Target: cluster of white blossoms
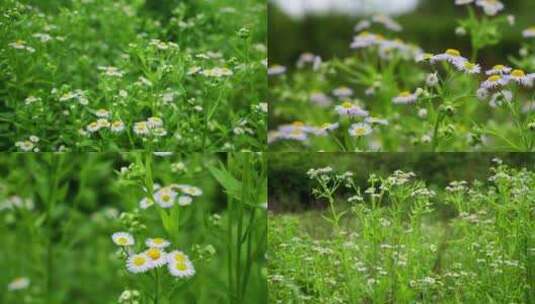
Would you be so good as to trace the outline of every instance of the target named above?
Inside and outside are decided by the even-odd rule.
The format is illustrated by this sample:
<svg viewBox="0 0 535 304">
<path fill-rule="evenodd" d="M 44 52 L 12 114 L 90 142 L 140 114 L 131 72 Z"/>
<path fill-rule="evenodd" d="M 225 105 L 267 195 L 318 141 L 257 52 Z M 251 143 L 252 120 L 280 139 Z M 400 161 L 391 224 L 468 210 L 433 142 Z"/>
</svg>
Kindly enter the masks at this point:
<svg viewBox="0 0 535 304">
<path fill-rule="evenodd" d="M 111 66 L 99 66 L 98 69 L 99 70 L 103 72 L 103 74 L 107 76 L 120 78 L 124 76 L 124 72 L 119 69 L 119 68 Z"/>
<path fill-rule="evenodd" d="M 34 48 L 27 45 L 25 41 L 21 40 L 18 40 L 14 42 L 8 44 L 9 46 L 15 49 L 21 50 L 25 50 L 29 52 L 30 53 L 34 53 L 35 51 L 35 49 Z"/>
<path fill-rule="evenodd" d="M 134 273 L 143 273 L 160 267 L 167 266 L 169 273 L 173 276 L 179 278 L 190 278 L 195 274 L 195 270 L 193 264 L 187 255 L 181 251 L 175 250 L 168 252 L 164 251 L 172 244 L 169 241 L 162 238 L 148 238 L 145 242 L 146 249 L 138 253 L 132 253 L 132 247 L 135 243 L 135 239 L 130 233 L 124 232 L 117 232 L 112 235 L 112 240 L 116 245 L 126 249 L 128 256 L 126 260 L 126 267 L 129 272 Z"/>
<path fill-rule="evenodd" d="M 143 136 L 147 136 L 152 135 L 158 137 L 162 137 L 167 135 L 167 131 L 163 126 L 163 120 L 158 117 L 151 117 L 144 121 L 136 122 L 133 127 L 133 130 L 136 135 Z"/>
<path fill-rule="evenodd" d="M 38 137 L 34 135 L 30 135 L 27 140 L 18 141 L 15 143 L 15 147 L 22 151 L 27 152 L 33 151 L 34 152 L 38 152 L 40 151 L 37 145 L 40 140 L 39 137 Z"/>
<path fill-rule="evenodd" d="M 471 4 L 475 2 L 475 5 L 482 8 L 486 15 L 494 16 L 505 8 L 504 4 L 500 1 L 496 0 L 455 0 L 455 4 L 458 5 L 466 5 Z"/>
<path fill-rule="evenodd" d="M 149 45 L 154 47 L 160 50 L 177 49 L 179 48 L 178 44 L 177 44 L 173 42 L 164 42 L 158 39 L 151 39 L 149 43 Z"/>
<path fill-rule="evenodd" d="M 218 78 L 231 76 L 234 74 L 233 71 L 227 68 L 221 67 L 216 67 L 209 69 L 203 69 L 199 67 L 193 67 L 195 68 L 191 68 L 188 72 L 188 75 L 200 74 L 201 75 L 208 77 Z"/>
<path fill-rule="evenodd" d="M 102 129 L 110 129 L 114 133 L 120 133 L 124 131 L 125 127 L 123 121 L 118 119 L 110 122 L 108 119 L 111 117 L 111 113 L 105 109 L 98 109 L 95 113 L 98 119 L 96 121 L 92 122 L 86 126 L 86 130 L 90 133 L 94 133 L 99 131 Z"/>
<path fill-rule="evenodd" d="M 59 97 L 59 101 L 69 101 L 74 99 L 78 101 L 79 104 L 84 105 L 88 105 L 89 101 L 86 95 L 86 92 L 82 90 L 78 89 L 73 91 L 64 93 L 64 94 Z M 51 94 L 55 94 L 57 93 L 57 89 L 53 89 Z"/>
<path fill-rule="evenodd" d="M 141 209 L 146 209 L 150 207 L 155 203 L 162 208 L 170 208 L 177 204 L 180 206 L 186 206 L 191 204 L 193 200 L 193 197 L 197 197 L 202 195 L 203 193 L 201 189 L 197 187 L 185 184 L 173 184 L 163 187 L 155 183 L 153 187 L 154 192 L 151 197 L 145 197 L 140 201 L 139 205 Z"/>
</svg>

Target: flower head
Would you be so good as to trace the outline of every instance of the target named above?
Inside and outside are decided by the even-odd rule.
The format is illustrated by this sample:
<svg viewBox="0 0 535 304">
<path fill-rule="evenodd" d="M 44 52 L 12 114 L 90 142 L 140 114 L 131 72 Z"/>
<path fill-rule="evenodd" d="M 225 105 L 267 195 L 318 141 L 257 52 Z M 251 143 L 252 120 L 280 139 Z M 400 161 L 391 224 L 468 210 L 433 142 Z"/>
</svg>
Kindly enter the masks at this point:
<svg viewBox="0 0 535 304">
<path fill-rule="evenodd" d="M 128 258 L 126 263 L 127 267 L 127 270 L 133 273 L 142 273 L 147 271 L 153 268 L 153 266 L 151 263 L 151 258 L 144 253 L 139 253 L 141 254 L 136 254 L 132 255 Z"/>
<path fill-rule="evenodd" d="M 145 255 L 149 258 L 149 260 L 151 268 L 160 267 L 166 264 L 167 262 L 166 253 L 160 248 L 153 247 L 146 250 L 142 253 Z"/>
<path fill-rule="evenodd" d="M 468 74 L 478 74 L 481 72 L 481 68 L 479 64 L 475 64 L 468 61 L 456 61 L 454 64 L 456 68 L 460 71 L 462 71 Z"/>
<path fill-rule="evenodd" d="M 357 123 L 351 125 L 348 132 L 349 132 L 350 135 L 356 137 L 360 137 L 368 135 L 372 132 L 372 129 L 369 124 L 365 123 Z"/>
<path fill-rule="evenodd" d="M 363 110 L 358 106 L 348 101 L 347 101 L 335 107 L 335 111 L 341 116 L 356 117 L 365 117 L 369 115 L 368 111 Z"/>
<path fill-rule="evenodd" d="M 395 104 L 408 104 L 416 102 L 418 98 L 418 96 L 416 93 L 412 93 L 408 91 L 403 91 L 405 92 L 402 92 L 397 96 L 393 98 L 392 102 Z"/>
<path fill-rule="evenodd" d="M 508 81 L 509 80 L 505 77 L 500 75 L 493 75 L 491 76 L 481 84 L 481 87 L 487 89 L 487 90 L 496 88 L 498 87 L 507 85 Z"/>
<path fill-rule="evenodd" d="M 482 7 L 485 13 L 486 14 L 492 16 L 496 15 L 498 12 L 504 9 L 504 7 L 503 3 L 497 0 L 476 0 L 476 6 Z"/>
<path fill-rule="evenodd" d="M 13 291 L 25 289 L 29 287 L 30 283 L 30 282 L 29 278 L 25 277 L 18 277 L 11 281 L 8 285 L 8 289 L 9 291 Z"/>
<path fill-rule="evenodd" d="M 152 248 L 165 248 L 169 246 L 170 244 L 171 243 L 167 240 L 162 238 L 150 238 L 145 241 L 146 246 Z"/>
<path fill-rule="evenodd" d="M 172 207 L 174 203 L 177 196 L 177 192 L 176 192 L 170 187 L 164 187 L 160 189 L 154 194 L 154 196 L 155 200 L 158 205 L 163 208 L 168 208 Z"/>
<path fill-rule="evenodd" d="M 511 72 L 512 68 L 509 67 L 504 65 L 499 64 L 499 65 L 492 66 L 494 67 L 486 72 L 486 75 L 492 75 L 499 74 L 501 75 L 506 74 Z"/>
<path fill-rule="evenodd" d="M 192 277 L 195 273 L 195 269 L 188 256 L 183 253 L 184 252 L 174 250 L 167 255 L 167 261 L 168 269 L 171 275 L 180 278 L 188 278 Z"/>
<path fill-rule="evenodd" d="M 533 26 L 528 28 L 524 30 L 523 30 L 522 34 L 524 38 L 535 38 L 535 26 Z"/>
<path fill-rule="evenodd" d="M 134 245 L 134 241 L 135 242 L 133 237 L 130 233 L 124 232 L 117 232 L 112 234 L 112 239 L 114 243 L 118 246 L 130 246 Z"/>
</svg>

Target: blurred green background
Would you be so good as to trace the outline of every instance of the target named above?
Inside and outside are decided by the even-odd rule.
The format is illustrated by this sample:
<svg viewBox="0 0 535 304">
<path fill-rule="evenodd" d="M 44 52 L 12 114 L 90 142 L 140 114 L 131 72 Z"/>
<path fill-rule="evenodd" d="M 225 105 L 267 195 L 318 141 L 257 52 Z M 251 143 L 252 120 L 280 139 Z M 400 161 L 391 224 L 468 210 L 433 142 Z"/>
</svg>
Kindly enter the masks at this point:
<svg viewBox="0 0 535 304">
<path fill-rule="evenodd" d="M 505 164 L 515 167 L 524 167 L 535 171 L 535 153 L 503 153 L 499 154 L 491 153 L 292 153 L 269 153 L 269 210 L 276 212 L 296 212 L 325 207 L 325 202 L 314 199 L 311 194 L 313 185 L 306 175 L 308 169 L 330 166 L 334 169 L 341 171 L 349 170 L 353 172 L 362 189 L 366 189 L 367 181 L 369 174 L 374 173 L 381 176 L 387 176 L 399 169 L 405 171 L 412 171 L 416 173 L 418 179 L 423 179 L 431 189 L 435 188 L 442 189 L 453 180 L 465 180 L 469 182 L 475 179 L 485 181 L 490 176 L 489 169 L 493 164 L 492 159 L 498 156 Z"/>
<path fill-rule="evenodd" d="M 316 16 L 306 16 L 302 19 L 291 18 L 277 6 L 270 2 L 268 11 L 269 21 L 269 64 L 280 64 L 293 67 L 300 54 L 304 52 L 311 52 L 320 56 L 325 59 L 333 57 L 343 57 L 352 54 L 349 45 L 354 34 L 353 28 L 363 17 L 352 17 L 340 15 Z M 422 47 L 425 51 L 434 53 L 442 51 L 447 48 L 456 48 L 468 52 L 470 48 L 469 38 L 456 36 L 457 19 L 467 16 L 466 8 L 453 5 L 455 0 L 420 0 L 417 9 L 410 13 L 394 17 L 404 28 L 402 32 L 393 34 L 405 41 L 415 43 Z M 513 1 L 503 1 L 506 7 L 500 14 L 504 15 L 513 14 L 516 18 L 516 24 L 512 27 L 506 26 L 502 42 L 498 46 L 484 49 L 481 53 L 481 61 L 487 65 L 503 62 L 508 55 L 517 55 L 522 39 L 521 30 L 535 24 L 535 0 L 515 0 Z M 481 10 L 477 9 L 478 14 L 482 14 Z"/>
</svg>

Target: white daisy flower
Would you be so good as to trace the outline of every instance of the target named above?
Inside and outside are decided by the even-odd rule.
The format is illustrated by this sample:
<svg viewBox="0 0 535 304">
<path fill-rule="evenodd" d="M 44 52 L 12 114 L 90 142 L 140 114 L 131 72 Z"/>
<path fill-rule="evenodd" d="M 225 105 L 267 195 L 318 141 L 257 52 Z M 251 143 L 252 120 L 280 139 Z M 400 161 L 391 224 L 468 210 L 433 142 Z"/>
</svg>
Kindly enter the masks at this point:
<svg viewBox="0 0 535 304">
<path fill-rule="evenodd" d="M 140 254 L 135 254 L 130 256 L 127 260 L 126 264 L 128 271 L 132 272 L 133 273 L 141 273 L 149 271 L 153 267 L 151 263 L 151 258 L 146 255 L 147 254 L 142 253 Z"/>
<path fill-rule="evenodd" d="M 95 112 L 95 115 L 100 118 L 109 118 L 110 114 L 111 113 L 107 110 L 103 109 L 100 109 Z"/>
<path fill-rule="evenodd" d="M 348 131 L 350 135 L 356 137 L 360 137 L 368 135 L 372 132 L 372 129 L 369 124 L 365 123 L 359 123 L 355 124 L 352 124 L 349 129 Z"/>
<path fill-rule="evenodd" d="M 510 73 L 512 70 L 513 69 L 509 67 L 504 65 L 499 64 L 501 65 L 497 65 L 493 66 L 493 68 L 487 71 L 486 70 L 486 75 L 492 75 L 499 74 L 501 75 Z"/>
<path fill-rule="evenodd" d="M 533 86 L 533 79 L 530 75 L 526 75 L 524 71 L 519 69 L 514 69 L 508 77 L 517 83 L 527 87 L 529 87 Z"/>
<path fill-rule="evenodd" d="M 130 246 L 134 245 L 135 242 L 133 237 L 130 233 L 124 232 L 117 232 L 112 234 L 112 241 L 118 246 Z"/>
<path fill-rule="evenodd" d="M 181 206 L 185 206 L 190 205 L 192 201 L 192 197 L 187 195 L 183 195 L 178 198 L 178 204 Z"/>
<path fill-rule="evenodd" d="M 167 240 L 162 238 L 150 238 L 145 241 L 146 246 L 150 248 L 165 248 L 169 246 L 170 244 L 171 243 Z"/>
<path fill-rule="evenodd" d="M 30 282 L 29 278 L 25 277 L 18 277 L 11 281 L 8 285 L 8 289 L 9 291 L 13 291 L 25 289 L 29 287 L 30 283 Z"/>
<path fill-rule="evenodd" d="M 348 101 L 347 101 L 342 104 L 335 107 L 335 111 L 341 116 L 356 117 L 365 117 L 369 115 L 369 113 L 358 106 Z"/>
<path fill-rule="evenodd" d="M 34 96 L 30 96 L 25 99 L 25 103 L 26 105 L 31 104 L 33 103 L 41 100 L 41 98 L 38 98 Z"/>
<path fill-rule="evenodd" d="M 152 129 L 154 128 L 158 128 L 163 127 L 163 121 L 161 118 L 157 117 L 149 117 L 147 120 L 147 126 Z"/>
<path fill-rule="evenodd" d="M 92 122 L 88 125 L 86 126 L 86 130 L 91 133 L 97 132 L 100 128 L 100 125 L 95 121 L 93 122 Z"/>
<path fill-rule="evenodd" d="M 197 187 L 189 185 L 181 184 L 173 184 L 172 187 L 176 187 L 177 188 L 184 193 L 189 195 L 192 196 L 201 196 L 203 193 L 201 189 Z"/>
<path fill-rule="evenodd" d="M 320 136 L 324 136 L 333 131 L 339 128 L 340 123 L 324 123 L 324 124 L 317 128 L 316 129 L 314 133 L 316 135 Z"/>
<path fill-rule="evenodd" d="M 330 97 L 325 94 L 321 92 L 312 92 L 310 96 L 310 101 L 315 104 L 321 107 L 327 107 L 331 105 L 332 103 L 332 101 Z"/>
<path fill-rule="evenodd" d="M 342 87 L 335 88 L 332 92 L 333 95 L 339 98 L 347 98 L 353 95 L 353 90 L 350 88 L 344 86 L 340 86 Z"/>
<path fill-rule="evenodd" d="M 177 192 L 176 192 L 170 187 L 164 187 L 160 189 L 154 194 L 154 196 L 155 200 L 158 205 L 163 208 L 168 208 L 172 207 L 175 201 L 177 196 Z"/>
<path fill-rule="evenodd" d="M 468 74 L 478 74 L 481 72 L 481 68 L 479 64 L 475 64 L 468 61 L 456 61 L 454 64 L 455 67 L 460 71 L 462 71 Z"/>
<path fill-rule="evenodd" d="M 365 31 L 358 34 L 360 35 L 355 36 L 350 46 L 353 50 L 354 49 L 364 48 L 377 45 L 382 43 L 386 40 L 385 39 L 382 35 L 378 35 L 374 34 Z"/>
<path fill-rule="evenodd" d="M 416 102 L 418 98 L 418 95 L 415 93 L 410 93 L 409 91 L 405 91 L 403 92 L 402 92 L 397 96 L 393 98 L 392 102 L 395 104 L 408 104 Z"/>
<path fill-rule="evenodd" d="M 38 143 L 40 139 L 38 139 L 40 138 L 34 135 L 30 135 L 32 136 L 29 136 L 29 140 L 34 143 Z"/>
<path fill-rule="evenodd" d="M 187 255 L 180 251 L 171 251 L 167 256 L 167 261 L 168 269 L 171 275 L 180 278 L 190 278 L 195 274 L 195 270 L 192 263 Z"/>
<path fill-rule="evenodd" d="M 430 62 L 433 63 L 444 61 L 454 64 L 467 61 L 467 59 L 463 57 L 459 51 L 455 49 L 447 49 L 444 53 L 435 55 L 431 57 Z"/>
<path fill-rule="evenodd" d="M 497 0 L 476 0 L 476 6 L 478 6 L 482 7 L 485 13 L 486 14 L 492 16 L 496 15 L 498 12 L 504 9 L 504 7 L 503 3 Z"/>
<path fill-rule="evenodd" d="M 390 17 L 384 14 L 377 14 L 373 16 L 372 17 L 372 21 L 376 23 L 382 24 L 384 26 L 388 29 L 392 31 L 398 32 L 402 30 L 402 26 L 393 19 Z"/>
<path fill-rule="evenodd" d="M 528 28 L 524 30 L 523 30 L 522 34 L 524 38 L 535 38 L 535 26 L 533 26 Z"/>
<path fill-rule="evenodd" d="M 150 131 L 148 127 L 147 122 L 143 121 L 139 122 L 136 122 L 134 125 L 133 130 L 135 134 L 140 135 L 142 136 L 147 135 L 151 132 Z"/>
<path fill-rule="evenodd" d="M 110 123 L 107 119 L 101 118 L 96 121 L 96 122 L 100 129 L 101 128 L 106 128 L 110 127 Z"/>
<path fill-rule="evenodd" d="M 149 258 L 151 268 L 160 267 L 166 264 L 167 262 L 167 256 L 165 252 L 160 248 L 153 247 L 146 250 L 142 253 L 145 255 Z"/>
<path fill-rule="evenodd" d="M 420 108 L 418 111 L 418 116 L 423 119 L 427 118 L 428 114 L 428 113 L 427 109 L 423 108 Z"/>
<path fill-rule="evenodd" d="M 124 131 L 125 127 L 124 123 L 120 120 L 116 120 L 111 123 L 111 131 L 115 133 L 119 133 L 123 131 Z"/>
<path fill-rule="evenodd" d="M 507 85 L 509 79 L 500 75 L 493 75 L 491 76 L 481 84 L 481 87 L 486 89 L 488 90 L 493 89 L 498 87 Z"/>
<path fill-rule="evenodd" d="M 282 75 L 286 73 L 287 69 L 286 67 L 281 65 L 276 64 L 271 66 L 268 69 L 268 75 L 271 76 L 277 76 Z"/>
</svg>

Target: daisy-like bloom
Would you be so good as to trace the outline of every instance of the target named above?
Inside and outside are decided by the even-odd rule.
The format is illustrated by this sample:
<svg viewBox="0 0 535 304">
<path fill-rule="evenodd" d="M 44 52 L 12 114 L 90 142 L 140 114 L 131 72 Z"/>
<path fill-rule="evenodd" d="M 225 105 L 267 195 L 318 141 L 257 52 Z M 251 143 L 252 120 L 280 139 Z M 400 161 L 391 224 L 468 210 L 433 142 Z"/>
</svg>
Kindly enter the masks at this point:
<svg viewBox="0 0 535 304">
<path fill-rule="evenodd" d="M 354 37 L 353 41 L 350 46 L 353 49 L 365 48 L 368 47 L 378 45 L 384 42 L 386 40 L 385 39 L 382 35 L 378 35 L 374 34 L 365 31 L 363 32 L 362 32 L 358 35 Z"/>
<path fill-rule="evenodd" d="M 377 14 L 373 16 L 372 17 L 372 21 L 376 23 L 382 24 L 386 28 L 392 31 L 398 32 L 402 30 L 402 26 L 389 16 L 382 14 Z"/>
<path fill-rule="evenodd" d="M 160 207 L 164 208 L 168 208 L 172 207 L 174 203 L 177 196 L 177 192 L 176 192 L 171 188 L 173 187 L 164 187 L 160 189 L 154 194 L 154 198 L 156 202 Z"/>
<path fill-rule="evenodd" d="M 324 136 L 333 131 L 339 128 L 339 123 L 325 123 L 323 124 L 315 130 L 314 134 L 320 136 Z"/>
<path fill-rule="evenodd" d="M 507 74 L 511 72 L 512 68 L 508 67 L 509 66 L 501 65 L 502 64 L 493 66 L 493 68 L 487 71 L 486 70 L 486 75 L 490 75 L 501 74 L 499 75 Z"/>
<path fill-rule="evenodd" d="M 147 120 L 147 126 L 152 129 L 153 128 L 158 128 L 163 126 L 163 121 L 161 118 L 157 117 L 149 117 Z"/>
<path fill-rule="evenodd" d="M 100 109 L 95 112 L 95 115 L 100 118 L 109 118 L 110 114 L 110 112 L 104 109 Z"/>
<path fill-rule="evenodd" d="M 25 104 L 28 105 L 41 100 L 41 98 L 38 98 L 34 96 L 30 96 L 25 99 Z"/>
<path fill-rule="evenodd" d="M 188 256 L 183 253 L 183 252 L 175 250 L 167 254 L 167 261 L 168 269 L 171 275 L 180 278 L 190 278 L 195 274 L 195 270 Z"/>
<path fill-rule="evenodd" d="M 21 150 L 26 152 L 31 151 L 32 151 L 35 146 L 33 142 L 29 140 L 24 140 L 26 141 L 19 141 L 15 143 L 15 146 L 19 148 Z"/>
<path fill-rule="evenodd" d="M 439 75 L 435 72 L 436 73 L 431 73 L 427 75 L 426 80 L 426 85 L 430 87 L 433 87 L 437 85 L 439 81 L 438 76 Z"/>
<path fill-rule="evenodd" d="M 312 92 L 310 96 L 310 101 L 315 104 L 321 107 L 327 107 L 331 105 L 332 103 L 332 101 L 330 97 L 329 97 L 325 94 L 321 92 Z"/>
<path fill-rule="evenodd" d="M 339 98 L 347 98 L 353 95 L 353 91 L 352 89 L 345 86 L 340 86 L 342 87 L 335 88 L 332 92 L 333 95 Z"/>
<path fill-rule="evenodd" d="M 151 268 L 160 267 L 166 264 L 167 262 L 166 253 L 160 248 L 153 247 L 144 251 L 143 254 L 147 256 L 149 259 Z"/>
<path fill-rule="evenodd" d="M 130 246 L 134 245 L 134 241 L 135 242 L 133 237 L 130 233 L 124 232 L 117 232 L 112 234 L 112 241 L 118 246 Z"/>
<path fill-rule="evenodd" d="M 368 20 L 362 20 L 357 24 L 355 25 L 354 30 L 355 32 L 359 32 L 365 29 L 367 29 L 371 26 L 371 22 Z"/>
<path fill-rule="evenodd" d="M 30 135 L 32 136 L 29 136 L 29 140 L 34 143 L 38 143 L 40 139 L 38 139 L 40 138 L 34 135 Z"/>
<path fill-rule="evenodd" d="M 478 6 L 482 7 L 485 13 L 486 14 L 492 16 L 496 15 L 498 12 L 504 9 L 504 7 L 503 3 L 497 0 L 476 0 L 476 6 Z"/>
<path fill-rule="evenodd" d="M 150 238 L 145 241 L 146 246 L 150 248 L 165 248 L 169 246 L 170 244 L 171 243 L 167 240 L 162 238 Z"/>
<path fill-rule="evenodd" d="M 22 49 L 27 51 L 31 53 L 34 53 L 35 51 L 35 49 L 26 45 L 26 42 L 22 40 L 18 40 L 14 42 L 8 44 L 9 46 L 15 49 Z"/>
<path fill-rule="evenodd" d="M 356 117 L 365 117 L 369 115 L 369 113 L 358 106 L 348 101 L 347 101 L 335 107 L 335 111 L 341 116 Z"/>
<path fill-rule="evenodd" d="M 468 61 L 456 61 L 454 64 L 455 67 L 460 71 L 462 71 L 468 74 L 478 74 L 481 72 L 481 68 L 479 64 L 475 64 Z"/>
<path fill-rule="evenodd" d="M 461 56 L 461 54 L 458 50 L 454 49 L 447 49 L 444 53 L 438 54 L 431 57 L 430 62 L 433 63 L 444 61 L 448 62 L 452 64 L 457 64 L 462 62 L 466 62 L 467 60 L 465 57 Z"/>
<path fill-rule="evenodd" d="M 201 196 L 203 193 L 203 191 L 198 187 L 193 186 L 184 184 L 173 184 L 169 187 L 173 187 L 178 189 L 184 193 L 191 196 L 198 197 L 196 196 Z"/>
<path fill-rule="evenodd" d="M 408 104 L 416 102 L 418 98 L 418 96 L 416 93 L 412 93 L 408 91 L 403 91 L 405 92 L 402 92 L 397 96 L 393 98 L 392 102 L 395 104 Z"/>
<path fill-rule="evenodd" d="M 123 77 L 124 73 L 116 67 L 110 66 L 99 66 L 98 69 L 104 72 L 105 75 L 113 77 Z"/>
<path fill-rule="evenodd" d="M 479 88 L 476 92 L 476 97 L 481 101 L 482 101 L 486 100 L 489 96 L 489 91 L 487 89 L 483 88 Z"/>
<path fill-rule="evenodd" d="M 356 137 L 360 137 L 368 135 L 372 132 L 372 129 L 370 125 L 366 123 L 357 123 L 351 125 L 348 131 L 351 136 Z"/>
<path fill-rule="evenodd" d="M 310 64 L 314 69 L 314 70 L 318 68 L 321 63 L 321 57 L 315 55 L 311 53 L 304 53 L 302 54 L 301 54 L 296 64 L 297 68 L 302 68 L 306 66 L 304 65 Z"/>
<path fill-rule="evenodd" d="M 423 119 L 427 118 L 428 114 L 428 113 L 427 109 L 423 108 L 422 108 L 418 110 L 418 116 L 422 119 Z"/>
<path fill-rule="evenodd" d="M 134 125 L 133 130 L 135 134 L 140 135 L 142 136 L 147 135 L 151 132 L 150 131 L 148 127 L 147 122 L 143 121 L 139 122 L 136 122 Z"/>
<path fill-rule="evenodd" d="M 524 86 L 529 87 L 533 86 L 533 79 L 530 75 L 526 75 L 525 71 L 518 69 L 514 69 L 508 77 L 515 82 Z"/>
<path fill-rule="evenodd" d="M 100 129 L 101 128 L 106 128 L 110 127 L 110 123 L 107 119 L 101 118 L 100 120 L 99 118 L 96 122 Z"/>
<path fill-rule="evenodd" d="M 133 273 L 141 273 L 146 272 L 153 268 L 153 266 L 151 262 L 151 258 L 144 253 L 139 253 L 141 254 L 136 254 L 132 255 L 128 258 L 126 264 L 128 272 L 129 271 Z"/>
<path fill-rule="evenodd" d="M 524 30 L 523 30 L 522 34 L 524 38 L 535 38 L 535 26 L 532 26 L 528 28 Z"/>
<path fill-rule="evenodd" d="M 111 128 L 110 128 L 112 132 L 116 133 L 120 133 L 120 132 L 124 131 L 125 127 L 124 123 L 120 120 L 116 120 L 111 123 Z"/>
<path fill-rule="evenodd" d="M 25 289 L 29 287 L 30 283 L 30 282 L 29 278 L 25 277 L 17 277 L 8 284 L 8 289 L 9 291 L 13 291 Z"/>
<path fill-rule="evenodd" d="M 178 197 L 178 203 L 180 206 L 184 206 L 191 205 L 192 201 L 192 197 L 188 195 L 183 195 Z"/>
<path fill-rule="evenodd" d="M 463 5 L 470 4 L 474 2 L 474 0 L 455 0 L 455 5 Z"/>
<path fill-rule="evenodd" d="M 481 87 L 486 89 L 488 90 L 496 88 L 501 86 L 505 86 L 508 82 L 508 80 L 507 78 L 500 75 L 493 75 L 491 76 L 481 84 Z"/>
</svg>

